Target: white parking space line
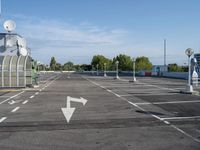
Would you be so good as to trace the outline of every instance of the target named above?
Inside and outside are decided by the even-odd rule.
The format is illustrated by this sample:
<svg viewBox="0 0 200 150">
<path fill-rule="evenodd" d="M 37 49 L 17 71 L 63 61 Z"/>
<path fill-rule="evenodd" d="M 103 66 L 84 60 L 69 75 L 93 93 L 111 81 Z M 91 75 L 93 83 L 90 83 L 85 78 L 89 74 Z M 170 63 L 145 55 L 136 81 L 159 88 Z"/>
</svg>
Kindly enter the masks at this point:
<svg viewBox="0 0 200 150">
<path fill-rule="evenodd" d="M 170 126 L 177 130 L 178 131 L 189 137 L 195 141 L 199 143 L 200 143 L 200 140 L 192 136 L 181 129 L 177 127 L 176 126 L 171 124 Z"/>
<path fill-rule="evenodd" d="M 162 118 L 149 112 L 143 108 L 136 104 L 131 102 L 125 98 L 124 97 L 120 97 L 121 99 L 125 101 L 139 109 L 145 112 L 155 118 L 161 121 L 165 124 L 169 125 L 170 126 L 176 130 L 180 132 L 186 136 L 190 138 L 199 143 L 200 143 L 200 140 L 187 133 L 181 129 L 176 126 L 172 124 L 168 121 L 165 120 L 167 120 L 166 118 Z M 86 78 L 83 78 L 92 83 L 93 83 L 93 84 L 98 86 L 101 87 L 100 85 L 95 82 L 90 80 Z M 110 90 L 112 92 L 109 92 L 117 96 L 118 94 Z M 103 88 L 107 91 L 109 90 L 107 88 Z M 174 91 L 173 89 L 170 90 Z"/>
<path fill-rule="evenodd" d="M 34 95 L 33 95 L 29 97 L 30 99 L 34 98 Z"/>
<path fill-rule="evenodd" d="M 169 125 L 170 123 L 168 121 L 164 121 L 164 123 Z"/>
<path fill-rule="evenodd" d="M 192 100 L 190 101 L 177 101 L 163 102 L 150 102 L 152 103 L 148 102 L 140 103 L 136 103 L 134 104 L 141 105 L 149 105 L 153 104 L 154 105 L 158 105 L 171 104 L 178 104 L 191 103 L 200 103 L 200 100 Z"/>
<path fill-rule="evenodd" d="M 130 95 L 126 94 L 128 95 L 120 95 L 120 97 L 130 97 L 134 95 Z"/>
<path fill-rule="evenodd" d="M 0 119 L 0 123 L 2 123 L 5 119 L 6 121 L 7 117 L 3 117 Z"/>
<path fill-rule="evenodd" d="M 192 116 L 188 117 L 175 117 L 163 118 L 160 119 L 164 120 L 183 120 L 192 119 L 196 119 L 200 118 L 200 116 Z"/>
<path fill-rule="evenodd" d="M 13 98 L 14 98 L 20 95 L 26 91 L 21 91 L 23 92 L 17 93 L 17 94 L 12 96 L 5 100 L 1 102 L 0 103 L 1 104 L 2 104 L 12 99 Z"/>
<path fill-rule="evenodd" d="M 171 88 L 162 87 L 155 85 L 150 84 L 138 81 L 135 83 L 138 85 L 144 85 L 153 87 L 164 90 L 177 91 L 178 91 L 178 90 Z M 130 80 L 121 79 L 121 81 L 128 81 Z"/>
<path fill-rule="evenodd" d="M 129 82 L 129 80 L 125 79 L 119 78 L 119 80 L 127 82 Z"/>
<path fill-rule="evenodd" d="M 26 104 L 28 101 L 29 100 L 25 100 L 22 104 Z"/>
<path fill-rule="evenodd" d="M 9 98 L 11 96 L 0 96 L 0 98 Z"/>
<path fill-rule="evenodd" d="M 15 112 L 19 109 L 21 108 L 19 107 L 14 108 L 11 112 Z"/>
</svg>

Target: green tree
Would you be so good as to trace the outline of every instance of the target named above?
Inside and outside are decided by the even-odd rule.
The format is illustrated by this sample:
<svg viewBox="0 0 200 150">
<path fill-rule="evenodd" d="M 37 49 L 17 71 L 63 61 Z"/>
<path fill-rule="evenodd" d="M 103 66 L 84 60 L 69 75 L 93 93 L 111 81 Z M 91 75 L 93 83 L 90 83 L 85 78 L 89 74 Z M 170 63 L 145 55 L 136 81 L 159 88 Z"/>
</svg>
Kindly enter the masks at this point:
<svg viewBox="0 0 200 150">
<path fill-rule="evenodd" d="M 56 70 L 56 62 L 55 57 L 51 57 L 50 66 L 51 71 L 52 70 Z"/>
<path fill-rule="evenodd" d="M 71 71 L 74 70 L 74 66 L 73 62 L 69 61 L 70 62 L 65 63 L 62 68 L 63 68 L 63 70 Z"/>
<path fill-rule="evenodd" d="M 60 63 L 56 63 L 55 70 L 57 71 L 61 71 L 62 69 L 62 65 Z"/>
<path fill-rule="evenodd" d="M 92 67 L 91 65 L 86 64 L 82 64 L 80 67 L 82 71 L 91 71 Z"/>
<path fill-rule="evenodd" d="M 144 70 L 151 70 L 152 68 L 152 63 L 148 60 L 150 59 L 144 56 L 140 56 L 142 57 L 137 57 L 136 60 L 136 69 L 137 71 Z"/>
<path fill-rule="evenodd" d="M 173 64 L 168 64 L 168 71 L 171 72 L 183 72 L 184 70 L 184 68 L 179 66 L 175 63 Z"/>
<path fill-rule="evenodd" d="M 102 70 L 104 70 L 104 63 L 106 63 L 106 69 L 109 70 L 112 68 L 112 60 L 109 59 L 102 55 L 97 55 L 93 56 L 93 58 L 91 64 L 92 65 L 96 68 L 98 63 L 99 67 L 99 69 Z"/>
<path fill-rule="evenodd" d="M 113 58 L 113 64 L 114 68 L 116 68 L 116 64 L 115 64 L 117 60 L 119 63 L 119 70 L 125 71 L 130 70 L 132 70 L 132 64 L 133 64 L 132 60 L 130 56 L 123 54 L 121 54 Z"/>
</svg>

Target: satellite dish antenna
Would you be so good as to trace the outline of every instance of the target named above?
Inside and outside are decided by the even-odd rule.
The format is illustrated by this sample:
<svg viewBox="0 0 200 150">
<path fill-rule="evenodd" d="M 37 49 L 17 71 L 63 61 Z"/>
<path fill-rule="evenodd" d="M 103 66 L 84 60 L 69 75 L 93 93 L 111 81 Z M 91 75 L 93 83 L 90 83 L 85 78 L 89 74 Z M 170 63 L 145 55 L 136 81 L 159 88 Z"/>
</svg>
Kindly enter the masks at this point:
<svg viewBox="0 0 200 150">
<path fill-rule="evenodd" d="M 19 54 L 23 56 L 27 56 L 28 52 L 26 48 L 20 48 L 19 50 Z"/>
<path fill-rule="evenodd" d="M 16 26 L 15 22 L 11 20 L 8 20 L 4 22 L 4 29 L 9 32 L 13 31 L 14 29 L 15 31 Z"/>
<path fill-rule="evenodd" d="M 18 38 L 17 42 L 20 47 L 26 48 L 26 40 L 23 38 Z"/>
</svg>

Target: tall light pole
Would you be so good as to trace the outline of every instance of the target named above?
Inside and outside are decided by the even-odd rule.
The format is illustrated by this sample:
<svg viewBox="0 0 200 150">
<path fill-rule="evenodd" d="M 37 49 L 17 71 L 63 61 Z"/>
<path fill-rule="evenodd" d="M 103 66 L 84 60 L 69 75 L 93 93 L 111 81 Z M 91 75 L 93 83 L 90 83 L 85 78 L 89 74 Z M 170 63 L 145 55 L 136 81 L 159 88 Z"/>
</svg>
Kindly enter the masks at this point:
<svg viewBox="0 0 200 150">
<path fill-rule="evenodd" d="M 191 65 L 190 61 L 191 59 L 190 58 L 193 53 L 194 53 L 193 49 L 189 48 L 187 49 L 186 49 L 185 53 L 188 57 L 188 69 L 189 67 L 188 76 L 188 85 L 186 87 L 186 92 L 193 92 L 193 86 L 191 84 Z"/>
<path fill-rule="evenodd" d="M 164 68 L 165 66 L 164 70 L 167 71 L 166 66 L 166 51 L 167 43 L 166 45 L 167 41 L 168 40 L 164 39 Z"/>
<path fill-rule="evenodd" d="M 107 77 L 106 72 L 106 63 L 104 63 L 104 77 Z"/>
<path fill-rule="evenodd" d="M 136 82 L 135 71 L 135 58 L 131 59 L 133 60 L 133 82 Z"/>
<path fill-rule="evenodd" d="M 116 79 L 119 79 L 118 73 L 118 69 L 119 61 L 116 61 Z"/>
<path fill-rule="evenodd" d="M 97 76 L 99 76 L 99 72 L 98 67 L 99 69 L 99 64 L 96 65 L 97 69 Z"/>
</svg>

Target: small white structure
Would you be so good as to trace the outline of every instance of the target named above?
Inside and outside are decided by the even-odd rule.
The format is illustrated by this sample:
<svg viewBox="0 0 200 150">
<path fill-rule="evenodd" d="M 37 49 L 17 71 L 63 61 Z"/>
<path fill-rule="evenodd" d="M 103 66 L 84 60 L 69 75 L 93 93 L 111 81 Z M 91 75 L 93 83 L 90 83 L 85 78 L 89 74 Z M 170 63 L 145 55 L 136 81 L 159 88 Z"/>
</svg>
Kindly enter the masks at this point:
<svg viewBox="0 0 200 150">
<path fill-rule="evenodd" d="M 168 72 L 168 67 L 165 65 L 154 65 L 152 69 L 152 76 L 161 76 L 163 72 Z"/>
<path fill-rule="evenodd" d="M 193 69 L 192 76 L 192 85 L 194 86 L 198 86 L 198 74 L 196 70 L 197 63 L 197 59 L 196 58 L 192 58 L 192 63 L 191 61 Z"/>
</svg>

